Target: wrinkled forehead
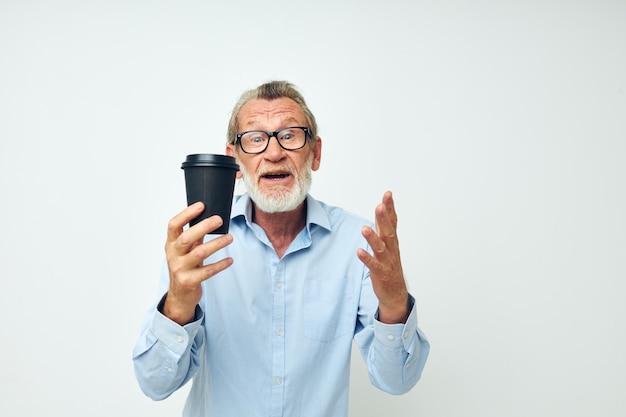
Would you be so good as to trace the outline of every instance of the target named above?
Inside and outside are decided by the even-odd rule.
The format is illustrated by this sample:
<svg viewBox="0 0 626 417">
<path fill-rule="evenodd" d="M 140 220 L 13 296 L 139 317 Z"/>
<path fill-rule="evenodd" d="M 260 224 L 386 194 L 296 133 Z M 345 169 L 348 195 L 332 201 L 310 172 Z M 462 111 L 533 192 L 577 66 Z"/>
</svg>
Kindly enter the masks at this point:
<svg viewBox="0 0 626 417">
<path fill-rule="evenodd" d="M 306 125 L 306 117 L 300 105 L 290 98 L 281 98 L 270 100 L 254 98 L 248 101 L 241 108 L 237 118 L 238 130 L 248 130 L 252 129 L 271 130 L 276 130 L 287 125 Z"/>
</svg>

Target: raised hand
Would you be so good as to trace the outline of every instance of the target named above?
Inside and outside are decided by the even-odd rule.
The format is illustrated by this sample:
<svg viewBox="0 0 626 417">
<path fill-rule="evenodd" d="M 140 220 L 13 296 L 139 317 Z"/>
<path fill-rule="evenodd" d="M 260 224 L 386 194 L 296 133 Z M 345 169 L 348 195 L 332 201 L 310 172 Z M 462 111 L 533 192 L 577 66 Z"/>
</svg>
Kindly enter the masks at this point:
<svg viewBox="0 0 626 417">
<path fill-rule="evenodd" d="M 399 246 L 397 235 L 397 217 L 391 192 L 387 191 L 384 195 L 381 203 L 375 208 L 375 219 L 376 231 L 367 226 L 363 227 L 362 233 L 372 249 L 373 255 L 362 249 L 357 250 L 357 256 L 369 269 L 374 291 L 379 301 L 379 320 L 385 323 L 404 323 L 408 315 L 409 296 L 402 269 Z"/>
</svg>

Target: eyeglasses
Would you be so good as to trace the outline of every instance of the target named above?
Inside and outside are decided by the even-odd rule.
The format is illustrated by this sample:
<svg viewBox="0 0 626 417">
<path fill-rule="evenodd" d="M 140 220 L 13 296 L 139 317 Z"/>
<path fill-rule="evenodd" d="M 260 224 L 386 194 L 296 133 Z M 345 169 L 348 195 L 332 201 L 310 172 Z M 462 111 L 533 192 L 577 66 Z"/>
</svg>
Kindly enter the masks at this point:
<svg viewBox="0 0 626 417">
<path fill-rule="evenodd" d="M 307 137 L 311 137 L 310 128 L 297 126 L 284 128 L 273 132 L 258 130 L 245 131 L 236 135 L 235 144 L 239 143 L 243 152 L 250 154 L 258 154 L 264 152 L 267 148 L 272 137 L 276 138 L 279 145 L 286 150 L 298 150 L 305 146 Z"/>
</svg>

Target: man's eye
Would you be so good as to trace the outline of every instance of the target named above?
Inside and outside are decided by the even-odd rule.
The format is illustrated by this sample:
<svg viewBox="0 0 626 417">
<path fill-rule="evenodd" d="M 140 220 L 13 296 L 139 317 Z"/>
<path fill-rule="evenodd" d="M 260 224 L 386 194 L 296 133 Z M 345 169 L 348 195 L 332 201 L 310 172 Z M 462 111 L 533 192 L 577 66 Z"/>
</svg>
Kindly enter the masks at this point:
<svg viewBox="0 0 626 417">
<path fill-rule="evenodd" d="M 261 136 L 253 136 L 255 137 L 251 137 L 250 140 L 253 143 L 262 143 L 264 140 L 265 139 Z"/>
<path fill-rule="evenodd" d="M 245 141 L 246 141 L 251 144 L 261 144 L 266 141 L 266 138 L 261 134 L 249 134 L 244 137 Z"/>
</svg>

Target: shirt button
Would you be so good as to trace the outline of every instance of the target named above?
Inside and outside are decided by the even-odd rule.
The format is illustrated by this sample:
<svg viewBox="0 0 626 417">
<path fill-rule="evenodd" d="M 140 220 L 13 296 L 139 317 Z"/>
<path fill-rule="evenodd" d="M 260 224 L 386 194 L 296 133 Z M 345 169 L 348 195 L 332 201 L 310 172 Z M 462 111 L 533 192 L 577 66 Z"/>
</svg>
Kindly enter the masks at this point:
<svg viewBox="0 0 626 417">
<path fill-rule="evenodd" d="M 278 336 L 282 336 L 283 332 L 282 334 L 282 329 L 276 329 L 275 331 L 275 335 Z"/>
<path fill-rule="evenodd" d="M 403 338 L 405 338 L 406 339 L 409 335 L 409 331 L 407 330 L 406 329 L 403 333 Z"/>
<path fill-rule="evenodd" d="M 176 341 L 180 343 L 182 343 L 184 341 L 184 337 L 180 335 L 179 334 L 176 338 Z"/>
<path fill-rule="evenodd" d="M 387 334 L 387 338 L 389 341 L 393 341 L 395 340 L 395 336 L 390 334 L 388 336 Z"/>
<path fill-rule="evenodd" d="M 282 379 L 280 377 L 276 377 L 275 379 L 274 377 L 274 381 L 275 385 L 281 385 L 282 383 Z"/>
<path fill-rule="evenodd" d="M 275 284 L 275 288 L 278 289 L 282 289 L 283 285 L 282 282 L 278 282 Z"/>
<path fill-rule="evenodd" d="M 168 373 L 172 373 L 173 371 L 174 370 L 170 367 L 166 368 L 166 370 Z"/>
</svg>

